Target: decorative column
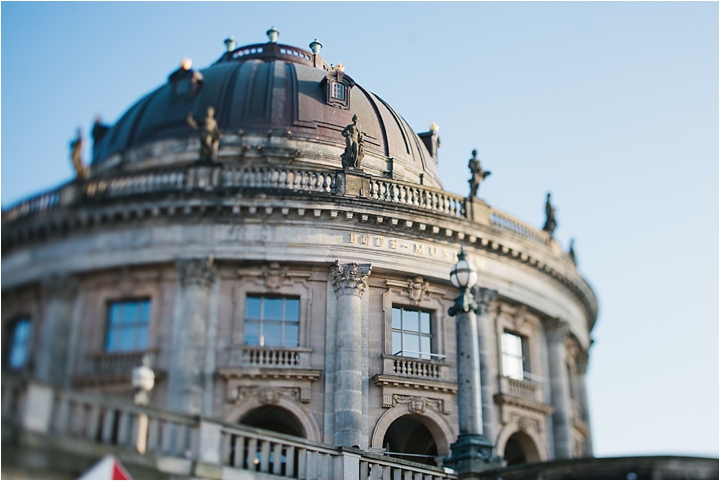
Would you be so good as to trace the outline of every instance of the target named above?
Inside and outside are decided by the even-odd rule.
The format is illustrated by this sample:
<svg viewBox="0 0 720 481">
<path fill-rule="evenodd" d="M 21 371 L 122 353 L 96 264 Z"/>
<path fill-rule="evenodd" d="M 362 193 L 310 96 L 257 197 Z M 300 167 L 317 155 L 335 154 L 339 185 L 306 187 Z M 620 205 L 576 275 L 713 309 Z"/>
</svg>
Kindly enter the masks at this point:
<svg viewBox="0 0 720 481">
<path fill-rule="evenodd" d="M 72 359 L 72 348 L 73 341 L 71 337 L 76 319 L 80 314 L 76 308 L 76 302 L 78 298 L 80 283 L 77 278 L 63 275 L 49 277 L 42 282 L 45 306 L 42 324 L 32 329 L 39 328 L 37 333 L 38 339 L 35 376 L 40 380 L 61 385 L 69 385 L 71 368 L 67 365 Z"/>
<path fill-rule="evenodd" d="M 210 290 L 217 276 L 217 270 L 212 257 L 204 259 L 184 259 L 177 262 L 179 277 L 178 295 L 173 330 L 170 365 L 168 371 L 167 409 L 193 414 L 202 414 L 203 394 L 205 387 L 205 367 Z"/>
<path fill-rule="evenodd" d="M 585 379 L 586 375 L 588 359 L 588 354 L 584 351 L 579 357 L 577 365 L 577 386 L 579 401 L 582 413 L 582 422 L 590 429 L 589 409 Z M 587 457 L 592 457 L 593 452 L 591 431 L 585 439 L 585 451 L 584 455 Z"/>
<path fill-rule="evenodd" d="M 341 264 L 337 261 L 331 268 L 331 282 L 338 301 L 336 338 L 337 342 L 335 366 L 335 386 L 334 445 L 362 447 L 362 372 L 361 299 L 367 286 L 367 279 L 371 271 L 371 264 Z"/>
<path fill-rule="evenodd" d="M 449 309 L 449 315 L 456 318 L 456 333 L 459 434 L 457 441 L 451 445 L 452 456 L 444 461 L 444 465 L 455 470 L 460 479 L 470 479 L 477 478 L 481 472 L 502 467 L 502 460 L 493 454 L 493 443 L 484 436 L 483 425 L 483 406 L 481 376 L 481 365 L 477 315 L 483 313 L 491 299 L 495 296 L 497 292 L 482 288 L 472 289 L 478 277 L 474 266 L 465 260 L 465 254 L 462 249 L 458 255 L 459 260 L 451 273 L 451 282 L 460 289 L 460 294 L 455 300 L 454 306 Z"/>
<path fill-rule="evenodd" d="M 571 432 L 572 420 L 572 410 L 570 400 L 570 387 L 566 365 L 566 351 L 565 342 L 568 331 L 568 323 L 559 319 L 552 319 L 544 322 L 548 347 L 548 357 L 551 399 L 554 410 L 552 417 L 554 440 L 554 459 L 569 459 L 573 457 L 573 450 Z"/>
</svg>

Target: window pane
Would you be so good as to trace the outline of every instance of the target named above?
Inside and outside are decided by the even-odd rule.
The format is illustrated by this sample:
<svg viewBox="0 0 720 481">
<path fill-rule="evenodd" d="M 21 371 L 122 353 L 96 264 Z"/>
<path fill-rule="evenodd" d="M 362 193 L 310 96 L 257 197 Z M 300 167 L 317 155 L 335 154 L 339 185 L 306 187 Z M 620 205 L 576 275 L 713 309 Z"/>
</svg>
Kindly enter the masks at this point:
<svg viewBox="0 0 720 481">
<path fill-rule="evenodd" d="M 137 343 L 134 350 L 145 350 L 148 345 L 148 328 L 146 324 L 138 329 Z"/>
<path fill-rule="evenodd" d="M 126 324 L 137 323 L 139 316 L 139 311 L 137 303 L 129 302 L 125 302 L 123 308 L 123 323 Z"/>
<path fill-rule="evenodd" d="M 419 340 L 418 336 L 413 334 L 409 334 L 405 333 L 403 336 L 403 351 L 405 356 L 410 357 L 418 357 L 420 349 Z"/>
<path fill-rule="evenodd" d="M 246 309 L 246 319 L 251 319 L 256 320 L 260 319 L 260 306 L 261 298 L 257 297 L 252 297 L 248 296 L 247 300 Z"/>
<path fill-rule="evenodd" d="M 285 347 L 299 347 L 299 326 L 296 324 L 285 324 L 285 331 L 283 343 Z"/>
<path fill-rule="evenodd" d="M 119 303 L 111 303 L 109 309 L 109 322 L 110 326 L 115 325 L 118 321 L 118 320 L 120 313 L 120 308 L 121 304 Z"/>
<path fill-rule="evenodd" d="M 397 308 L 393 308 L 392 311 L 392 328 L 395 329 L 401 329 L 402 327 L 401 319 L 402 313 L 401 309 Z"/>
<path fill-rule="evenodd" d="M 282 324 L 275 324 L 263 323 L 263 331 L 262 333 L 264 341 L 263 346 L 282 346 Z"/>
<path fill-rule="evenodd" d="M 420 350 L 422 354 L 421 358 L 422 357 L 426 359 L 430 359 L 431 349 L 430 342 L 430 338 L 425 336 L 420 339 L 421 344 L 421 348 Z"/>
<path fill-rule="evenodd" d="M 285 321 L 299 321 L 299 299 L 285 299 Z"/>
<path fill-rule="evenodd" d="M 149 314 L 150 302 L 147 300 L 140 304 L 140 321 L 143 323 L 147 324 L 149 321 Z"/>
<path fill-rule="evenodd" d="M 421 312 L 420 314 L 421 332 L 424 333 L 430 333 L 430 314 L 427 312 Z"/>
<path fill-rule="evenodd" d="M 392 335 L 392 354 L 394 355 L 401 351 L 402 349 L 402 341 L 401 343 L 402 336 L 400 332 L 393 332 Z"/>
<path fill-rule="evenodd" d="M 419 311 L 409 311 L 405 310 L 403 314 L 403 330 L 408 331 L 419 332 Z"/>
<path fill-rule="evenodd" d="M 105 349 L 110 352 L 134 351 L 147 349 L 148 344 L 149 321 L 151 302 L 150 299 L 130 300 L 108 303 L 108 321 L 106 332 Z"/>
<path fill-rule="evenodd" d="M 119 343 L 118 350 L 125 351 L 129 351 L 134 350 L 135 344 L 135 330 L 131 328 L 123 328 L 118 331 L 119 339 Z"/>
<path fill-rule="evenodd" d="M 11 368 L 16 369 L 22 368 L 26 364 L 29 353 L 30 342 L 31 324 L 29 320 L 25 319 L 16 322 L 10 335 L 11 337 L 10 355 L 8 360 Z"/>
<path fill-rule="evenodd" d="M 107 333 L 106 343 L 105 347 L 106 351 L 111 352 L 116 351 L 115 344 L 116 340 L 115 339 L 115 333 L 113 329 L 110 329 Z"/>
<path fill-rule="evenodd" d="M 264 305 L 263 320 L 282 320 L 282 309 L 283 299 L 264 298 Z"/>
<path fill-rule="evenodd" d="M 259 346 L 259 324 L 251 322 L 246 322 L 245 325 L 245 341 L 244 341 L 246 345 Z"/>
</svg>

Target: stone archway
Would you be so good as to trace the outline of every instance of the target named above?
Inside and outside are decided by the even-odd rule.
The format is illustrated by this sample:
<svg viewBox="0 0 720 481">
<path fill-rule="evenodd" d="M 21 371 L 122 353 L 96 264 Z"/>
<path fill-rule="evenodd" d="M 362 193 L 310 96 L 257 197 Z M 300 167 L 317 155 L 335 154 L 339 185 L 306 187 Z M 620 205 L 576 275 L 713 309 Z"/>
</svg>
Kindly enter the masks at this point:
<svg viewBox="0 0 720 481">
<path fill-rule="evenodd" d="M 526 433 L 521 431 L 517 431 L 508 438 L 502 450 L 502 456 L 509 466 L 541 461 L 541 457 L 536 444 L 530 436 Z"/>
<path fill-rule="evenodd" d="M 238 423 L 250 419 L 251 424 L 257 427 L 270 426 L 262 420 L 272 411 L 268 408 L 273 408 L 273 412 L 282 413 L 277 419 L 271 420 L 270 424 L 283 423 L 284 418 L 286 426 L 285 434 L 292 434 L 288 431 L 297 431 L 298 426 L 302 431 L 301 437 L 314 441 L 322 441 L 319 429 L 312 413 L 304 406 L 298 402 L 283 395 L 276 396 L 270 400 L 265 396 L 260 395 L 247 397 L 240 403 L 229 410 L 224 418 L 228 421 Z M 270 429 L 281 432 L 276 429 Z"/>
<path fill-rule="evenodd" d="M 414 432 L 421 437 L 409 443 L 400 440 L 399 445 L 418 451 L 432 452 L 433 448 L 429 443 L 428 435 L 434 443 L 434 457 L 446 457 L 450 455 L 450 444 L 455 438 L 453 431 L 445 417 L 434 409 L 419 402 L 413 403 L 398 404 L 384 413 L 377 422 L 371 440 L 371 447 L 378 448 L 385 448 L 384 442 L 388 440 L 388 436 L 394 437 L 393 442 L 398 445 L 398 435 L 409 430 Z M 400 423 L 394 425 L 400 419 Z M 416 459 L 415 462 L 423 462 Z"/>
</svg>

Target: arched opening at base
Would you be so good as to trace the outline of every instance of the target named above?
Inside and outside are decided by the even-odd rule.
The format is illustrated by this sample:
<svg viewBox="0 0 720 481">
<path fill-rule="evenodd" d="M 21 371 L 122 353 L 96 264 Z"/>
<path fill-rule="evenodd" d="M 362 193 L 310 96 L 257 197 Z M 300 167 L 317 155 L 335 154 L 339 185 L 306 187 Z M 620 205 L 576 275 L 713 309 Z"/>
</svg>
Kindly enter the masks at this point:
<svg viewBox="0 0 720 481">
<path fill-rule="evenodd" d="M 391 424 L 387 430 L 383 440 L 383 446 L 390 456 L 414 462 L 437 466 L 436 459 L 438 452 L 436 443 L 432 434 L 426 425 L 422 421 L 422 417 L 414 415 L 407 415 L 397 419 Z"/>
<path fill-rule="evenodd" d="M 520 432 L 515 432 L 508 440 L 505 446 L 503 457 L 509 466 L 533 462 L 540 461 L 538 450 L 531 438 L 527 434 Z"/>
<path fill-rule="evenodd" d="M 306 437 L 303 429 L 300 423 L 293 414 L 284 409 L 273 406 L 261 406 L 249 412 L 240 420 L 240 424 L 246 425 L 285 434 L 301 437 Z"/>
</svg>

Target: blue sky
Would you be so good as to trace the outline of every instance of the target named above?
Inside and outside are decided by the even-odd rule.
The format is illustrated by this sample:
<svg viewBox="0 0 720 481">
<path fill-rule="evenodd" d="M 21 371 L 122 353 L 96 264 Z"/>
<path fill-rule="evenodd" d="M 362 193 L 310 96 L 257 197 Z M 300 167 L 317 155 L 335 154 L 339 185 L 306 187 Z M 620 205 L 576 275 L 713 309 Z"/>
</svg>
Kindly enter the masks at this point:
<svg viewBox="0 0 720 481">
<path fill-rule="evenodd" d="M 403 3 L 18 3 L 2 2 L 2 98 L 2 206 L 71 179 L 68 144 L 78 126 L 87 133 L 96 114 L 110 124 L 143 95 L 163 83 L 185 55 L 199 68 L 209 65 L 224 52 L 223 40 L 231 33 L 240 45 L 266 41 L 264 32 L 273 24 L 280 32 L 280 42 L 305 47 L 316 37 L 324 46 L 321 54 L 328 63 L 344 63 L 348 75 L 392 105 L 419 132 L 434 122 L 440 125 L 440 168 L 446 190 L 467 194 L 467 161 L 473 148 L 493 175 L 482 185 L 479 195 L 489 203 L 541 228 L 546 192 L 552 191 L 558 219 L 557 238 L 565 248 L 574 236 L 580 270 L 594 286 L 600 302 L 600 314 L 595 331 L 588 378 L 595 452 L 599 456 L 642 454 L 718 455 L 718 4 L 714 2 Z"/>
</svg>

